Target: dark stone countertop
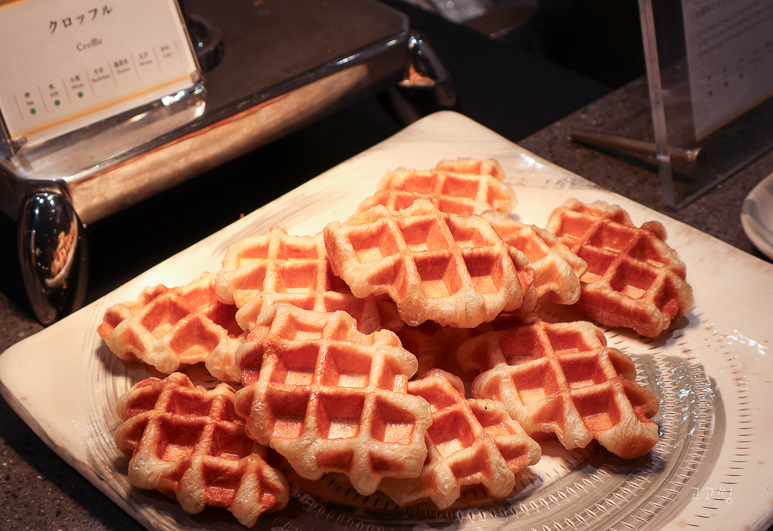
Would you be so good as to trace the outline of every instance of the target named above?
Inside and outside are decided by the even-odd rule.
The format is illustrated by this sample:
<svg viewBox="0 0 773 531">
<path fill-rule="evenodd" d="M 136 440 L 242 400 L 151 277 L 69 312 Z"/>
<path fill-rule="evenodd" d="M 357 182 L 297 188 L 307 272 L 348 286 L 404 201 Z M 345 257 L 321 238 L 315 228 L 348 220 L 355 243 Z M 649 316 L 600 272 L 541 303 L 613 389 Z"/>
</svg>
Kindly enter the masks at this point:
<svg viewBox="0 0 773 531">
<path fill-rule="evenodd" d="M 766 256 L 756 249 L 743 230 L 740 219 L 741 210 L 744 199 L 759 182 L 773 172 L 773 152 L 768 152 L 740 171 L 678 211 L 663 206 L 658 172 L 653 159 L 626 154 L 607 149 L 599 149 L 570 141 L 570 131 L 572 127 L 617 134 L 624 137 L 652 141 L 653 133 L 646 79 L 642 78 L 628 84 L 599 100 L 586 106 L 543 129 L 516 143 L 543 158 L 575 173 L 599 185 L 694 227 L 759 258 L 770 261 Z"/>
</svg>

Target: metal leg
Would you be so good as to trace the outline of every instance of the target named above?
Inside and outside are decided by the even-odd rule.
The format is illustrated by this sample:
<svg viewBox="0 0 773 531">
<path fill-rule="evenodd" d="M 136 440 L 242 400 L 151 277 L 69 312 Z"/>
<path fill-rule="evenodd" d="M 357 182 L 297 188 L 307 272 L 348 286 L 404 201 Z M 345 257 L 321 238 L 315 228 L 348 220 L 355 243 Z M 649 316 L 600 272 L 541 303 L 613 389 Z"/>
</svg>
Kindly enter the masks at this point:
<svg viewBox="0 0 773 531">
<path fill-rule="evenodd" d="M 403 126 L 409 125 L 422 117 L 440 110 L 449 110 L 456 105 L 457 98 L 456 91 L 450 71 L 420 31 L 412 30 L 408 40 L 408 60 L 405 78 L 394 87 L 388 87 L 380 97 L 383 107 Z"/>
<path fill-rule="evenodd" d="M 25 198 L 20 211 L 19 224 L 19 254 L 24 284 L 34 312 L 41 324 L 48 325 L 82 307 L 85 298 L 88 275 L 88 253 L 82 224 L 70 203 L 59 193 L 46 191 L 34 193 Z"/>
</svg>

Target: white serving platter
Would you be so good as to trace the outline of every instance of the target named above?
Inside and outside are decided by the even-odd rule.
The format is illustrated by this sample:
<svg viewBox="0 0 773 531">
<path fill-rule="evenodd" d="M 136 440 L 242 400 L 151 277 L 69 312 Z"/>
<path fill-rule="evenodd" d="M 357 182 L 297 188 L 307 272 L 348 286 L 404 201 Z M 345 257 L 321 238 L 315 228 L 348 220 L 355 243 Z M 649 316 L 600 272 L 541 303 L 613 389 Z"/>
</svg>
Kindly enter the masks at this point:
<svg viewBox="0 0 773 531">
<path fill-rule="evenodd" d="M 233 517 L 222 509 L 210 509 L 191 517 L 159 493 L 131 488 L 126 477 L 127 460 L 113 446 L 112 435 L 120 420 L 115 412 L 116 399 L 136 382 L 152 374 L 142 365 L 120 361 L 104 346 L 96 331 L 106 309 L 114 303 L 134 300 L 145 286 L 163 283 L 170 287 L 185 284 L 207 270 L 216 273 L 227 247 L 245 236 L 264 233 L 274 226 L 284 226 L 290 235 L 315 235 L 330 221 L 341 221 L 354 213 L 359 201 L 372 194 L 382 175 L 398 167 L 429 169 L 441 160 L 462 157 L 498 159 L 520 202 L 511 215 L 522 221 L 544 227 L 550 211 L 572 197 L 587 202 L 601 200 L 621 205 L 638 225 L 652 219 L 666 225 L 669 243 L 687 264 L 688 280 L 694 289 L 695 307 L 654 341 L 620 329 L 604 329 L 610 345 L 635 358 L 641 384 L 650 386 L 660 398 L 660 441 L 648 455 L 633 461 L 620 460 L 599 447 L 567 452 L 554 443 L 545 444 L 541 461 L 522 474 L 512 496 L 492 502 L 479 491 L 468 492 L 458 504 L 441 513 L 426 505 L 400 509 L 381 494 L 364 498 L 328 479 L 295 484 L 288 509 L 260 517 L 257 529 L 504 529 L 765 529 L 773 523 L 773 462 L 769 451 L 773 428 L 773 367 L 770 350 L 773 340 L 773 266 L 692 228 L 596 186 L 578 176 L 541 159 L 465 117 L 451 112 L 440 112 L 415 123 L 393 137 L 338 166 L 155 267 L 91 305 L 8 349 L 0 357 L 0 391 L 12 407 L 54 451 L 148 529 L 243 529 Z M 194 367 L 193 379 L 206 380 Z"/>
<path fill-rule="evenodd" d="M 773 173 L 758 183 L 746 197 L 742 206 L 741 219 L 743 229 L 754 245 L 769 258 L 773 259 Z"/>
</svg>

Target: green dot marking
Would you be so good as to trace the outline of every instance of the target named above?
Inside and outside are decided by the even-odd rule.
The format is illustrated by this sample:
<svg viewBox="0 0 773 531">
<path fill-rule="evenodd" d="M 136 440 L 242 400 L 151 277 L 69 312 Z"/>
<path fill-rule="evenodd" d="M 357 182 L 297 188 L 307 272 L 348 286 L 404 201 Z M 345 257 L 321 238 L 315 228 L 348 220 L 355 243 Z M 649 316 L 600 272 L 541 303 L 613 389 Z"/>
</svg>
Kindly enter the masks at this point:
<svg viewBox="0 0 773 531">
<path fill-rule="evenodd" d="M 54 101 L 54 104 L 57 106 L 61 105 L 60 104 L 60 99 L 59 101 L 58 99 Z"/>
<path fill-rule="evenodd" d="M 78 92 L 77 95 L 80 99 L 81 98 L 83 97 L 83 93 L 82 92 Z"/>
<path fill-rule="evenodd" d="M 36 109 L 35 108 L 31 108 L 30 110 L 30 114 L 34 114 L 33 115 L 36 113 Z"/>
<path fill-rule="evenodd" d="M 724 85 L 726 87 L 730 86 L 728 85 L 730 84 L 726 81 Z"/>
<path fill-rule="evenodd" d="M 709 91 L 709 96 L 713 96 L 713 91 Z"/>
</svg>

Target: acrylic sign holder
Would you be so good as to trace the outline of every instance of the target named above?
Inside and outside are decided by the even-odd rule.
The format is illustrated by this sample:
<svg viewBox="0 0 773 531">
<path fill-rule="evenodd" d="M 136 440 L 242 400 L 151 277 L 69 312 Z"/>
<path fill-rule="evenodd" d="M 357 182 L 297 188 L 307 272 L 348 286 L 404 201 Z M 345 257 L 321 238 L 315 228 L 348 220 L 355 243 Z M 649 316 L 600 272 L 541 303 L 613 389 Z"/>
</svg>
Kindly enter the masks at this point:
<svg viewBox="0 0 773 531">
<path fill-rule="evenodd" d="M 770 149 L 773 144 L 773 58 L 773 0 L 639 0 L 640 15 L 650 100 L 654 142 L 625 138 L 603 132 L 589 131 L 572 131 L 573 140 L 653 157 L 659 174 L 663 205 L 678 211 L 727 179 Z"/>
<path fill-rule="evenodd" d="M 767 151 L 773 143 L 773 37 L 773 0 L 740 0 L 732 2 L 719 2 L 708 0 L 639 0 L 659 174 L 665 205 L 674 209 L 682 208 L 728 178 Z M 702 160 L 697 164 L 682 164 L 670 154 L 675 146 L 700 151 Z"/>
</svg>

